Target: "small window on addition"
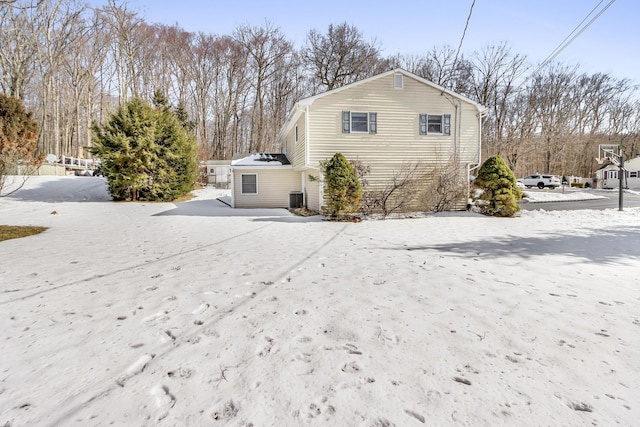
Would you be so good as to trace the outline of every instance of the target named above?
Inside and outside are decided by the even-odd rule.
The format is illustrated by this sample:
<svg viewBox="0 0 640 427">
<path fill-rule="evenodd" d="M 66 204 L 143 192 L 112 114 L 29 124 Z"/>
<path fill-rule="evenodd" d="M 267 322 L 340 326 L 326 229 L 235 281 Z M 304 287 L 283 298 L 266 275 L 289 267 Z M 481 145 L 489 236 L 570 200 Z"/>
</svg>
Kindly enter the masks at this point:
<svg viewBox="0 0 640 427">
<path fill-rule="evenodd" d="M 403 75 L 398 73 L 399 74 L 394 74 L 394 88 L 398 89 L 402 89 L 403 87 Z"/>
<path fill-rule="evenodd" d="M 257 175 L 253 174 L 243 174 L 241 181 L 242 186 L 241 190 L 242 194 L 257 194 Z"/>
</svg>

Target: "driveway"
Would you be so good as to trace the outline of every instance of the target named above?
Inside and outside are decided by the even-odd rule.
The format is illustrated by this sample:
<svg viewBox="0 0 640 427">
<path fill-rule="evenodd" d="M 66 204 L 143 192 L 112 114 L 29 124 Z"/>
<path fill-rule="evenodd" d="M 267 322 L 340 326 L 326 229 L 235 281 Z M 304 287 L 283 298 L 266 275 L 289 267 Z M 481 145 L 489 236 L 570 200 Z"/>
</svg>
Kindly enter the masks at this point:
<svg viewBox="0 0 640 427">
<path fill-rule="evenodd" d="M 541 209 L 549 211 L 562 210 L 579 210 L 590 209 L 594 210 L 615 209 L 619 208 L 618 189 L 614 190 L 586 190 L 585 193 L 596 195 L 601 197 L 596 199 L 582 200 L 567 200 L 563 201 L 560 197 L 547 202 L 534 202 L 520 201 L 520 207 L 524 210 L 537 210 Z M 640 193 L 633 191 L 625 191 L 623 198 L 623 208 L 640 207 Z M 530 194 L 534 200 L 537 193 L 548 194 L 551 190 L 528 189 L 524 191 Z M 556 189 L 551 191 L 558 192 L 559 197 L 561 193 L 562 189 Z"/>
</svg>

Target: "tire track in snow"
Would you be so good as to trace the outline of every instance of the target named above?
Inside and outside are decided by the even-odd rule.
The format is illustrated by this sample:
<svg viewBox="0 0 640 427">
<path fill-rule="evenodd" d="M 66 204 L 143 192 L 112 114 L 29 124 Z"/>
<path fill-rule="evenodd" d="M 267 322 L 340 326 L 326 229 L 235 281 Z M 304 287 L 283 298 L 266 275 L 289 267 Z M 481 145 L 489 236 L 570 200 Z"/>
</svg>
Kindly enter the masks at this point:
<svg viewBox="0 0 640 427">
<path fill-rule="evenodd" d="M 213 243 L 196 247 L 195 248 L 164 256 L 154 260 L 115 270 L 102 274 L 98 274 L 68 283 L 47 288 L 31 294 L 3 301 L 0 301 L 0 306 L 14 302 L 21 301 L 60 289 L 86 283 L 96 279 L 100 279 L 138 268 L 155 264 L 161 262 L 183 255 L 200 251 L 203 249 L 210 248 L 253 233 L 264 229 L 273 225 L 274 224 L 269 224 L 229 237 Z"/>
<path fill-rule="evenodd" d="M 63 424 L 68 421 L 79 411 L 86 408 L 92 403 L 110 395 L 112 391 L 122 388 L 116 378 L 102 381 L 94 386 L 85 388 L 85 390 L 68 397 L 59 407 L 67 407 L 66 402 L 71 403 L 72 407 L 62 413 L 51 425 L 55 426 Z M 260 294 L 270 289 L 273 286 L 265 286 L 263 289 L 243 298 L 240 302 L 219 308 L 217 313 L 210 319 L 196 328 L 192 328 L 192 332 L 183 334 L 180 340 L 185 342 L 199 334 L 203 325 L 207 326 L 214 324 L 236 312 L 238 308 L 243 306 Z M 347 223 L 333 234 L 329 239 L 300 259 L 274 275 L 273 283 L 280 283 L 286 280 L 291 272 L 306 262 L 338 238 L 351 223 Z M 144 370 L 181 346 L 179 342 L 171 341 L 159 344 L 149 353 L 154 355 L 149 359 L 143 355 L 139 361 L 130 366 L 127 372 L 133 370 L 133 366 L 139 364 L 144 358 Z M 261 230 L 268 226 L 265 226 L 215 243 L 179 253 L 182 254 L 209 247 Z M 133 376 L 143 374 L 143 370 L 137 370 Z M 164 259 L 173 257 L 180 254 L 175 254 L 162 258 Z M 91 396 L 84 398 L 87 394 Z"/>
</svg>

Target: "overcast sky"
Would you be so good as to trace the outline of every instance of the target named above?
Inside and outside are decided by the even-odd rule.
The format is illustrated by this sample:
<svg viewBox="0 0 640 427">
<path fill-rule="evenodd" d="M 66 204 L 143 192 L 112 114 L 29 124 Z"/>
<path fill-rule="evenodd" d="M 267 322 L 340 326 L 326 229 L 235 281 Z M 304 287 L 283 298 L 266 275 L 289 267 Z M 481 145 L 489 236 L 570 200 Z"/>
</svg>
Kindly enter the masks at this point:
<svg viewBox="0 0 640 427">
<path fill-rule="evenodd" d="M 302 45 L 309 30 L 316 29 L 325 33 L 329 24 L 346 22 L 357 27 L 367 40 L 376 39 L 385 55 L 401 54 L 422 54 L 436 46 L 450 45 L 455 49 L 459 44 L 473 0 L 409 0 L 390 2 L 377 2 L 358 0 L 343 1 L 329 0 L 320 1 L 210 0 L 128 0 L 129 9 L 136 11 L 150 23 L 176 24 L 189 31 L 229 36 L 238 25 L 262 26 L 266 21 L 279 28 L 298 48 Z M 507 41 L 514 52 L 526 55 L 533 68 L 541 63 L 576 29 L 592 10 L 597 9 L 585 22 L 590 20 L 609 4 L 612 0 L 476 0 L 461 51 L 468 55 L 484 46 Z M 640 24 L 636 21 L 640 15 L 640 0 L 615 0 L 608 8 L 558 56 L 557 60 L 571 65 L 580 64 L 580 70 L 592 73 L 603 72 L 640 83 L 640 57 L 637 52 L 640 42 Z M 105 4 L 107 0 L 90 0 L 93 5 Z"/>
</svg>

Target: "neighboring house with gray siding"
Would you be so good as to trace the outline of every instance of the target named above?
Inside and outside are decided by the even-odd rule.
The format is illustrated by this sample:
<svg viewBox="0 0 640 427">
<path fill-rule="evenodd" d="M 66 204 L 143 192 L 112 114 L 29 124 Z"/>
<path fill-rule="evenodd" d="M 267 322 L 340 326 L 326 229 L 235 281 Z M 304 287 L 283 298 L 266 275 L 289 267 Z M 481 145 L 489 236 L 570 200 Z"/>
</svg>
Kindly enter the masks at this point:
<svg viewBox="0 0 640 427">
<path fill-rule="evenodd" d="M 338 151 L 350 160 L 357 160 L 371 168 L 367 179 L 370 189 L 382 189 L 406 164 L 440 165 L 456 159 L 467 180 L 470 171 L 480 165 L 481 139 L 481 122 L 486 109 L 473 101 L 401 69 L 395 69 L 358 82 L 299 101 L 290 113 L 276 141 L 282 153 L 272 154 L 258 154 L 232 161 L 232 207 L 292 207 L 301 201 L 309 209 L 321 212 L 323 203 L 322 175 L 319 166 L 319 161 L 331 158 Z"/>
</svg>

